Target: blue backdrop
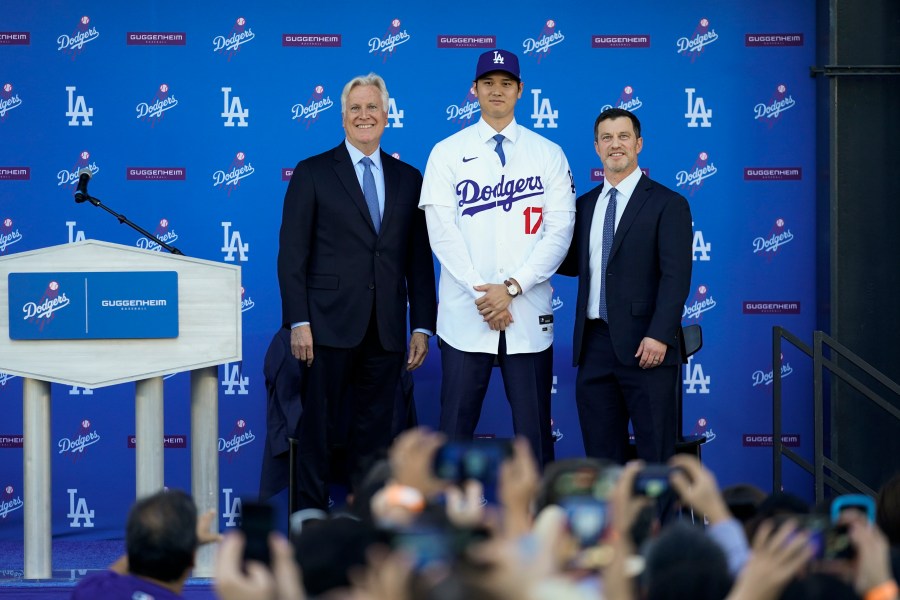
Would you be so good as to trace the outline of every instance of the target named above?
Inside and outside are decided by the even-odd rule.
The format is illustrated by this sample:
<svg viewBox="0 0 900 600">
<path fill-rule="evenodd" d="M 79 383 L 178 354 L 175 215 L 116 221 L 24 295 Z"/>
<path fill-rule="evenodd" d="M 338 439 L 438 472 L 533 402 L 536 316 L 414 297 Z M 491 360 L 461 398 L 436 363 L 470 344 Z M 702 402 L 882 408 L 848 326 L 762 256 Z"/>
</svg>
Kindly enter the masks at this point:
<svg viewBox="0 0 900 600">
<path fill-rule="evenodd" d="M 282 200 L 292 168 L 299 159 L 331 148 L 341 140 L 340 91 L 349 78 L 374 70 L 386 79 L 392 97 L 383 148 L 423 170 L 433 143 L 476 121 L 480 114 L 470 88 L 477 54 L 497 46 L 519 52 L 525 89 L 516 119 L 561 145 L 568 155 L 579 194 L 598 184 L 601 164 L 593 149 L 592 121 L 605 106 L 623 106 L 636 112 L 643 124 L 644 149 L 638 161 L 651 177 L 688 197 L 694 218 L 694 274 L 683 322 L 702 324 L 706 344 L 685 369 L 684 431 L 707 436 L 703 458 L 725 484 L 746 480 L 768 489 L 771 481 L 771 325 L 780 324 L 808 339 L 814 325 L 814 87 L 808 73 L 815 52 L 813 3 L 710 1 L 556 4 L 523 0 L 507 13 L 468 4 L 433 5 L 401 1 L 369 7 L 287 2 L 62 2 L 18 3 L 0 27 L 0 256 L 88 238 L 147 248 L 147 243 L 106 213 L 72 201 L 78 168 L 93 170 L 90 192 L 189 255 L 243 267 L 243 363 L 220 367 L 220 467 L 222 526 L 229 526 L 234 497 L 256 493 L 265 432 L 264 353 L 281 317 L 275 266 Z M 117 537 L 134 494 L 134 385 L 92 390 L 53 385 L 53 529 L 56 536 Z M 0 539 L 21 539 L 23 528 L 21 379 L 0 373 Z M 583 454 L 575 409 L 571 343 L 576 281 L 555 276 L 556 341 L 553 415 L 558 457 Z M 189 375 L 180 373 L 165 381 L 166 485 L 189 489 Z M 811 458 L 811 368 L 799 353 L 786 350 L 779 366 L 785 378 L 786 442 Z M 432 354 L 415 376 L 415 395 L 421 422 L 437 424 L 440 375 L 439 354 L 432 340 Z M 499 380 L 491 387 L 478 432 L 511 435 L 509 413 Z M 810 479 L 788 466 L 785 477 L 789 490 L 809 496 Z"/>
</svg>

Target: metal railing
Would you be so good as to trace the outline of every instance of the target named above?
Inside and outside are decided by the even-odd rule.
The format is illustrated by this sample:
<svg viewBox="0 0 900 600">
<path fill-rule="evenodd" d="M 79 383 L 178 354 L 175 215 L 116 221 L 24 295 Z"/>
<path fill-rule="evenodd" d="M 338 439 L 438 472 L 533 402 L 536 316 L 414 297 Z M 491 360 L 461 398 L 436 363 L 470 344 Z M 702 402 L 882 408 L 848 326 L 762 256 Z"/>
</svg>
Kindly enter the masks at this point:
<svg viewBox="0 0 900 600">
<path fill-rule="evenodd" d="M 814 331 L 812 348 L 781 326 L 773 326 L 773 490 L 782 490 L 782 458 L 788 458 L 813 476 L 814 480 L 816 503 L 823 503 L 826 485 L 842 494 L 856 492 L 874 496 L 876 492 L 824 454 L 824 369 L 837 376 L 893 417 L 896 421 L 900 421 L 900 410 L 845 370 L 833 359 L 825 356 L 823 352 L 824 347 L 848 361 L 900 397 L 900 386 L 857 355 L 822 331 Z M 794 451 L 785 447 L 782 438 L 782 378 L 780 368 L 783 338 L 813 359 L 814 411 L 814 465 Z"/>
</svg>

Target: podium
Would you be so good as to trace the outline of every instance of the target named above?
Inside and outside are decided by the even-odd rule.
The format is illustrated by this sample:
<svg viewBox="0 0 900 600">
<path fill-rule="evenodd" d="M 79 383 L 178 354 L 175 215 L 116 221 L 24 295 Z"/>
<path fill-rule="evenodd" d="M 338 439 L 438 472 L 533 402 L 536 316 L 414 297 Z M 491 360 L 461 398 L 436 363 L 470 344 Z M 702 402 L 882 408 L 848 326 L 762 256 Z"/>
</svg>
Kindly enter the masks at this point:
<svg viewBox="0 0 900 600">
<path fill-rule="evenodd" d="M 242 326 L 240 300 L 240 267 L 216 262 L 166 254 L 93 240 L 89 240 L 16 254 L 0 259 L 0 366 L 4 372 L 23 377 L 24 523 L 24 575 L 27 580 L 51 577 L 51 489 L 50 382 L 90 389 L 135 381 L 136 459 L 136 498 L 154 493 L 164 486 L 163 376 L 191 370 L 191 490 L 199 512 L 218 509 L 218 365 L 242 360 Z M 26 274 L 78 274 L 116 283 L 119 276 L 152 277 L 154 273 L 177 273 L 177 337 L 155 338 L 52 339 L 11 339 L 12 318 L 28 318 L 28 310 L 10 304 L 10 282 Z M 212 548 L 200 548 L 193 575 L 204 578 L 212 575 Z M 117 301 L 103 306 L 121 307 L 123 302 L 151 302 L 144 300 Z M 124 290 L 140 296 L 142 290 Z M 81 295 L 81 290 L 72 290 L 72 297 Z M 44 303 L 43 307 L 54 309 L 53 303 Z M 54 296 L 56 306 L 63 303 Z"/>
</svg>

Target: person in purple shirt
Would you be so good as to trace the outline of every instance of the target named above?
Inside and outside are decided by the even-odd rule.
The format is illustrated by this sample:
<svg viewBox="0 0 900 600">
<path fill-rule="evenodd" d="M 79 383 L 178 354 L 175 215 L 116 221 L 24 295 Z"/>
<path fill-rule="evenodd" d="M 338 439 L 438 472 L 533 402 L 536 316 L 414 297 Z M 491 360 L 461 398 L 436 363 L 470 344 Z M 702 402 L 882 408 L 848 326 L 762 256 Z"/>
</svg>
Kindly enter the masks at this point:
<svg viewBox="0 0 900 600">
<path fill-rule="evenodd" d="M 190 495 L 178 490 L 163 490 L 136 502 L 130 510 L 126 525 L 126 553 L 107 570 L 89 575 L 80 581 L 70 597 L 74 600 L 86 599 L 165 600 L 180 599 L 184 585 L 194 565 L 195 550 L 202 543 L 217 541 L 219 536 L 210 532 L 214 512 L 210 511 L 198 519 L 196 507 Z"/>
</svg>

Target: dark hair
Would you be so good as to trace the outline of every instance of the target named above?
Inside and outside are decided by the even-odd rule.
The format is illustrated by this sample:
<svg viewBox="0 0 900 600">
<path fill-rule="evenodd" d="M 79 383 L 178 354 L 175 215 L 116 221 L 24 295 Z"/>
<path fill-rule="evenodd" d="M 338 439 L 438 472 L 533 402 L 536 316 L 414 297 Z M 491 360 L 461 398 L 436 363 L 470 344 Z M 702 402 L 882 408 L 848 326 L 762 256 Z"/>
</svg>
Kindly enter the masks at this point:
<svg viewBox="0 0 900 600">
<path fill-rule="evenodd" d="M 594 126 L 594 135 L 595 141 L 598 141 L 598 128 L 601 122 L 606 120 L 615 119 L 623 117 L 629 118 L 632 122 L 636 139 L 641 137 L 641 125 L 639 119 L 631 112 L 627 110 L 619 108 L 610 108 L 601 112 L 595 121 Z"/>
<path fill-rule="evenodd" d="M 891 477 L 881 488 L 876 496 L 876 522 L 878 526 L 886 535 L 891 545 L 896 546 L 900 545 L 900 471 Z"/>
<path fill-rule="evenodd" d="M 726 597 L 732 585 L 732 578 L 729 572 L 727 560 L 723 550 L 699 528 L 678 522 L 668 527 L 648 546 L 643 581 L 647 600 L 689 599 L 694 600 L 720 600 Z"/>
<path fill-rule="evenodd" d="M 194 563 L 194 554 L 198 544 L 197 531 L 197 510 L 192 498 L 181 490 L 163 490 L 136 502 L 130 510 L 126 525 L 126 546 L 130 573 L 167 582 L 177 581 Z"/>
</svg>

